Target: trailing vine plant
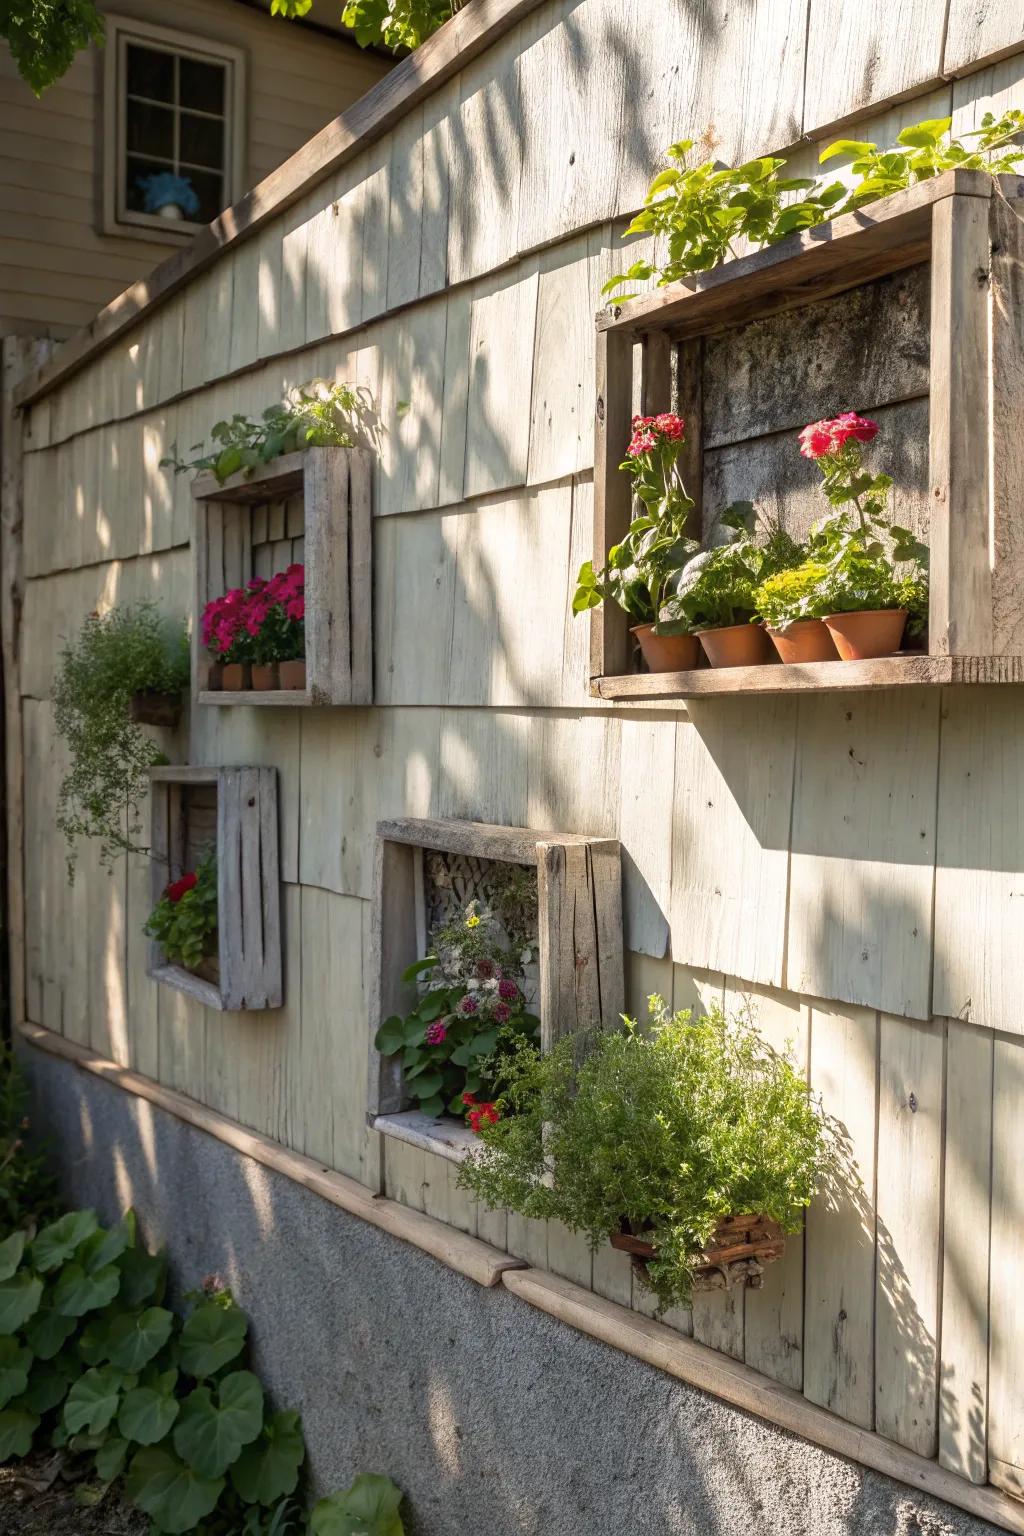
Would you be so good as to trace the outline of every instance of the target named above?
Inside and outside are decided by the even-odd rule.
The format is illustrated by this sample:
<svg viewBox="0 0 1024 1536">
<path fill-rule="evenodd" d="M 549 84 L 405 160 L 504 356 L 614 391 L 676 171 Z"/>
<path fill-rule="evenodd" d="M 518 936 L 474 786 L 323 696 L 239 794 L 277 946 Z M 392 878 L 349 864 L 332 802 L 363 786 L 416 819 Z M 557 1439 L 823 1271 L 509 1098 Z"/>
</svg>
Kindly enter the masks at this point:
<svg viewBox="0 0 1024 1536">
<path fill-rule="evenodd" d="M 210 430 L 212 445 L 206 453 L 204 441 L 191 446 L 192 458 L 180 458 L 175 450 L 161 461 L 161 467 L 171 467 L 177 472 L 211 470 L 220 483 L 239 471 L 250 471 L 285 454 L 311 446 L 353 446 L 358 429 L 372 420 L 372 404 L 367 391 L 344 383 L 313 382 L 290 392 L 283 402 L 267 407 L 257 421 L 240 413 L 216 423 Z"/>
<path fill-rule="evenodd" d="M 73 879 L 79 838 L 98 839 L 101 863 L 109 868 L 120 852 L 147 851 L 137 843 L 142 831 L 140 809 L 148 791 L 148 769 L 166 759 L 154 741 L 130 716 L 131 699 L 138 692 L 180 694 L 189 681 L 188 637 L 184 623 L 164 618 L 151 602 L 88 614 L 79 635 L 62 650 L 53 689 L 54 724 L 69 749 L 70 764 L 59 789 L 57 824 L 68 843 L 68 879 Z"/>
</svg>

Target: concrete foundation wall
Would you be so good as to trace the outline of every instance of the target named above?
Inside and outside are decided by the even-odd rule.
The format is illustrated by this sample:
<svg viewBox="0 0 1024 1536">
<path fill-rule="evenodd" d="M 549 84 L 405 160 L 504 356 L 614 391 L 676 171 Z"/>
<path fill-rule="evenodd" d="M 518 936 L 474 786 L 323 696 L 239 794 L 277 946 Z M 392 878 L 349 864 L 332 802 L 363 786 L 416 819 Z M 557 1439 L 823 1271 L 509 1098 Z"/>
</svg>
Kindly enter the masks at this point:
<svg viewBox="0 0 1024 1536">
<path fill-rule="evenodd" d="M 149 1245 L 168 1247 L 176 1291 L 187 1291 L 215 1272 L 230 1286 L 251 1318 L 254 1365 L 279 1403 L 302 1411 L 316 1490 L 345 1486 L 360 1470 L 387 1473 L 406 1491 L 414 1536 L 462 1536 L 471 1529 L 498 1536 L 727 1536 L 749 1531 L 797 1536 L 979 1536 L 996 1528 L 771 1427 L 553 1321 L 500 1288 L 486 1290 L 155 1107 L 55 1059 L 26 1051 L 36 1099 L 36 1124 L 54 1143 L 69 1202 L 94 1206 L 108 1221 L 132 1203 Z"/>
</svg>

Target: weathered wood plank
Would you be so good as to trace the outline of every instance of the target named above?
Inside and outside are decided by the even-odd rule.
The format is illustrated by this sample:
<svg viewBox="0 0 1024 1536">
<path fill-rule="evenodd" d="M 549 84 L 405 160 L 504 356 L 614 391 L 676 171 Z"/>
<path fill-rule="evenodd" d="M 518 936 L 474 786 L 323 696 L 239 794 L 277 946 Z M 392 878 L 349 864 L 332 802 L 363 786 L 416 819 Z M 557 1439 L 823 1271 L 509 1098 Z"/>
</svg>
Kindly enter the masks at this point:
<svg viewBox="0 0 1024 1536">
<path fill-rule="evenodd" d="M 671 887 L 672 842 L 664 830 L 671 820 L 675 781 L 676 725 L 673 720 L 622 720 L 621 731 L 619 834 L 623 852 L 624 902 L 624 941 L 628 950 L 661 958 L 668 948 Z"/>
<path fill-rule="evenodd" d="M 1024 1377 L 1019 1366 L 1022 1356 L 1022 1312 L 1019 1302 L 1019 1276 L 1024 1265 L 1024 1196 L 1020 1175 L 1024 1140 L 1020 1107 L 1024 1086 L 1024 1049 L 1019 1041 L 996 1038 L 994 1042 L 991 1253 L 990 1286 L 989 1429 L 988 1441 L 989 1480 L 1020 1498 L 1024 1493 Z"/>
<path fill-rule="evenodd" d="M 469 351 L 469 406 L 464 497 L 468 498 L 526 483 L 528 464 L 533 357 L 539 281 L 537 259 L 529 259 L 517 267 L 511 282 L 506 275 L 485 284 L 473 295 Z"/>
<path fill-rule="evenodd" d="M 629 421 L 632 412 L 633 352 L 631 336 L 601 330 L 596 341 L 596 387 L 594 469 L 593 541 L 592 560 L 595 571 L 604 567 L 609 549 L 623 538 L 629 526 L 632 501 L 629 480 L 619 468 L 628 439 Z M 590 611 L 590 675 L 595 678 L 627 673 L 629 660 L 628 618 L 615 605 L 603 604 Z"/>
<path fill-rule="evenodd" d="M 902 0 L 897 17 L 881 0 L 872 0 L 853 9 L 839 0 L 810 0 L 803 125 L 805 134 L 856 115 L 876 101 L 905 94 L 938 81 L 943 72 L 943 46 L 945 35 L 945 0 Z M 893 27 L 897 25 L 904 46 L 892 47 Z"/>
<path fill-rule="evenodd" d="M 1014 8 L 998 4 L 978 4 L 968 0 L 950 0 L 943 65 L 943 72 L 948 75 L 971 71 L 979 59 L 1000 53 L 1010 53 L 1024 48 L 1024 19 Z"/>
</svg>

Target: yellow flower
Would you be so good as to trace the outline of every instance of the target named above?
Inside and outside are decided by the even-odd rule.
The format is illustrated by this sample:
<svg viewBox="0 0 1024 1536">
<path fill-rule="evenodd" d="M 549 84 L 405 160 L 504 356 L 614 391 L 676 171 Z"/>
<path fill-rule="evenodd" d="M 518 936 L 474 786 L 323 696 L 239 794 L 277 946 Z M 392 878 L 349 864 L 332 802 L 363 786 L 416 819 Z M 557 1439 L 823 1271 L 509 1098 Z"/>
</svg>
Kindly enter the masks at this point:
<svg viewBox="0 0 1024 1536">
<path fill-rule="evenodd" d="M 472 929 L 479 925 L 481 920 L 479 916 L 474 914 L 466 918 L 466 927 Z"/>
</svg>

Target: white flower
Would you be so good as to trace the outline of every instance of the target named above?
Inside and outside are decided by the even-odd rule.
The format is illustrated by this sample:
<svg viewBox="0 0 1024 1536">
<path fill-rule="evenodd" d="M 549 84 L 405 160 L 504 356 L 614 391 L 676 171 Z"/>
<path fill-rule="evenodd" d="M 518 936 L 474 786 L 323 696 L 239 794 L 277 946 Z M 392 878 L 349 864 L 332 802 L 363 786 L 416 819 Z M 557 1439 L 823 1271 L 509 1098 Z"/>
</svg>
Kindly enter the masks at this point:
<svg viewBox="0 0 1024 1536">
<path fill-rule="evenodd" d="M 527 947 L 523 949 L 520 955 L 520 960 L 523 965 L 527 965 L 531 963 L 533 957 L 531 949 Z"/>
<path fill-rule="evenodd" d="M 480 988 L 480 983 L 478 979 L 474 977 L 470 977 L 467 983 L 467 987 L 470 992 L 475 992 Z"/>
<path fill-rule="evenodd" d="M 498 978 L 488 978 L 483 984 L 485 991 L 492 994 L 497 992 L 499 984 Z"/>
</svg>

